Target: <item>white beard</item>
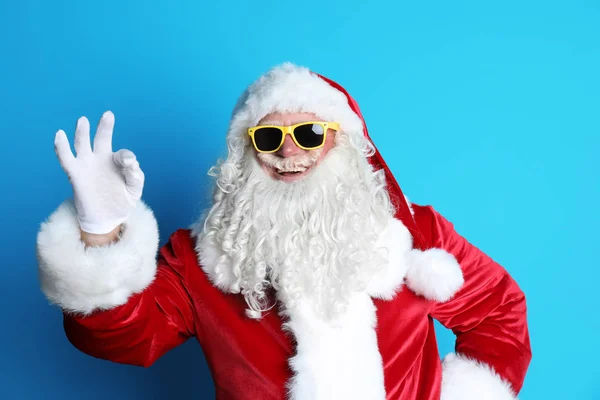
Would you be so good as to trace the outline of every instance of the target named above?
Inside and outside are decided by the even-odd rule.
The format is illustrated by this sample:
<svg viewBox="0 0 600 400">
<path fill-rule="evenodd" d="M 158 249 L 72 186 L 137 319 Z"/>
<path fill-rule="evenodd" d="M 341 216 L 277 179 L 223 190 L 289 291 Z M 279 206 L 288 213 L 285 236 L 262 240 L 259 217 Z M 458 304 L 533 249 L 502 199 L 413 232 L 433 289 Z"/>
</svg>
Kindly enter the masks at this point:
<svg viewBox="0 0 600 400">
<path fill-rule="evenodd" d="M 385 187 L 382 171 L 374 173 L 366 158 L 353 148 L 345 136 L 337 137 L 337 145 L 301 180 L 289 183 L 274 180 L 268 176 L 250 152 L 243 158 L 237 176 L 232 176 L 232 169 L 221 169 L 221 177 L 229 173 L 230 186 L 217 189 L 214 204 L 204 222 L 198 247 L 214 249 L 210 257 L 215 260 L 214 278 L 227 283 L 227 291 L 243 294 L 249 307 L 248 315 L 257 319 L 269 306 L 266 291 L 270 286 L 275 289 L 284 313 L 298 305 L 299 300 L 309 300 L 321 317 L 327 319 L 344 312 L 353 293 L 365 290 L 371 277 L 387 265 L 386 257 L 375 250 L 375 244 L 393 213 Z"/>
</svg>

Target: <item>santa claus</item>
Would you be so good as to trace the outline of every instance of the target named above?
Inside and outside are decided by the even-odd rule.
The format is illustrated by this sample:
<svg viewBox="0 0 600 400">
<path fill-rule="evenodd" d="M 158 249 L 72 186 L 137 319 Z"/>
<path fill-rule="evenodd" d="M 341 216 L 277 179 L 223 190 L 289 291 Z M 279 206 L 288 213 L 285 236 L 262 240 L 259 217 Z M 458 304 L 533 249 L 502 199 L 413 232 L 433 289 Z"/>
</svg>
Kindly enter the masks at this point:
<svg viewBox="0 0 600 400">
<path fill-rule="evenodd" d="M 145 176 L 131 150 L 112 151 L 113 114 L 107 111 L 100 120 L 92 147 L 87 118 L 80 118 L 76 127 L 73 156 L 66 134 L 60 130 L 55 137 L 55 152 L 73 187 L 74 197 L 58 207 L 42 225 L 37 238 L 41 289 L 50 301 L 63 309 L 65 333 L 72 344 L 86 354 L 111 361 L 147 367 L 172 348 L 195 336 L 200 343 L 211 371 L 218 399 L 292 399 L 296 400 L 379 399 L 515 399 L 522 386 L 531 356 L 524 294 L 506 270 L 458 234 L 450 223 L 432 207 L 410 204 L 371 140 L 357 103 L 340 85 L 310 70 L 287 63 L 269 71 L 246 89 L 234 110 L 227 135 L 228 156 L 209 171 L 215 182 L 213 202 L 196 224 L 174 232 L 160 249 L 157 223 L 150 209 L 141 199 Z M 434 332 L 434 319 L 456 333 L 456 352 L 440 359 Z"/>
</svg>

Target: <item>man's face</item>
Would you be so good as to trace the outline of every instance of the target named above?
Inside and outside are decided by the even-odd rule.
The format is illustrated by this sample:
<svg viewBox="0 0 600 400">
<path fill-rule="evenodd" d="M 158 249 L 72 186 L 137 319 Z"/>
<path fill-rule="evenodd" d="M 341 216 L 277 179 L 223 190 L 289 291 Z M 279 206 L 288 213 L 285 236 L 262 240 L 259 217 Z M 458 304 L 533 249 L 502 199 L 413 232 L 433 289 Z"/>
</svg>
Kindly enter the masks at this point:
<svg viewBox="0 0 600 400">
<path fill-rule="evenodd" d="M 323 147 L 315 150 L 305 150 L 297 146 L 290 135 L 286 135 L 283 145 L 277 152 L 270 154 L 261 154 L 254 150 L 258 161 L 261 166 L 266 173 L 273 178 L 285 182 L 292 182 L 301 179 L 322 160 L 330 149 L 334 146 L 335 138 L 335 130 L 328 130 L 326 139 Z M 287 126 L 308 121 L 321 121 L 315 114 L 309 113 L 272 113 L 267 115 L 259 121 L 259 125 L 278 125 Z M 298 164 L 293 161 L 298 159 Z M 283 170 L 295 170 L 294 172 Z"/>
</svg>

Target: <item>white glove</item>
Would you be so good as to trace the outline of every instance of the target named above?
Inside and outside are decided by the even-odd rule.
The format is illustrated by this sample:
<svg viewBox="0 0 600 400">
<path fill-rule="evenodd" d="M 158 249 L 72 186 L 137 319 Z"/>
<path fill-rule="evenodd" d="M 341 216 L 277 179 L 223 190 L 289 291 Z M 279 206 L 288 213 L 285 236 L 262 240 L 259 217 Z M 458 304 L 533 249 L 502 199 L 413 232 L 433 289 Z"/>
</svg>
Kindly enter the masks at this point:
<svg viewBox="0 0 600 400">
<path fill-rule="evenodd" d="M 86 117 L 79 118 L 76 127 L 74 145 L 76 157 L 72 153 L 66 134 L 62 129 L 55 134 L 55 151 L 62 167 L 66 173 L 72 185 L 79 224 L 82 231 L 94 234 L 105 234 L 110 232 L 127 220 L 128 216 L 141 197 L 145 178 L 136 157 L 131 151 L 123 149 L 113 153 L 112 148 L 112 138 L 114 123 L 114 114 L 108 110 L 103 115 L 98 125 L 94 140 L 94 147 L 92 151 L 90 140 L 90 124 Z"/>
</svg>

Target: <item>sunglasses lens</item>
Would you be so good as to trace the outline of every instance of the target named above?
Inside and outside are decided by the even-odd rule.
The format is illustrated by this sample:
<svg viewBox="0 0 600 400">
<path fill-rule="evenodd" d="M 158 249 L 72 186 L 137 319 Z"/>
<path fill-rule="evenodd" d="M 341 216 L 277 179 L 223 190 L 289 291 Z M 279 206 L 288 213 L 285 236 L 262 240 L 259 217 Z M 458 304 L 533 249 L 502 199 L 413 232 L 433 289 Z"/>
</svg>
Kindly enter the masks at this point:
<svg viewBox="0 0 600 400">
<path fill-rule="evenodd" d="M 262 151 L 272 151 L 276 149 L 281 142 L 282 133 L 279 129 L 275 128 L 265 127 L 267 128 L 258 128 L 254 134 L 254 138 L 257 148 Z"/>
<path fill-rule="evenodd" d="M 308 148 L 312 148 L 317 147 L 323 144 L 324 136 L 324 130 L 322 126 L 317 124 L 306 124 L 295 128 L 294 133 L 296 139 L 301 146 Z"/>
</svg>

